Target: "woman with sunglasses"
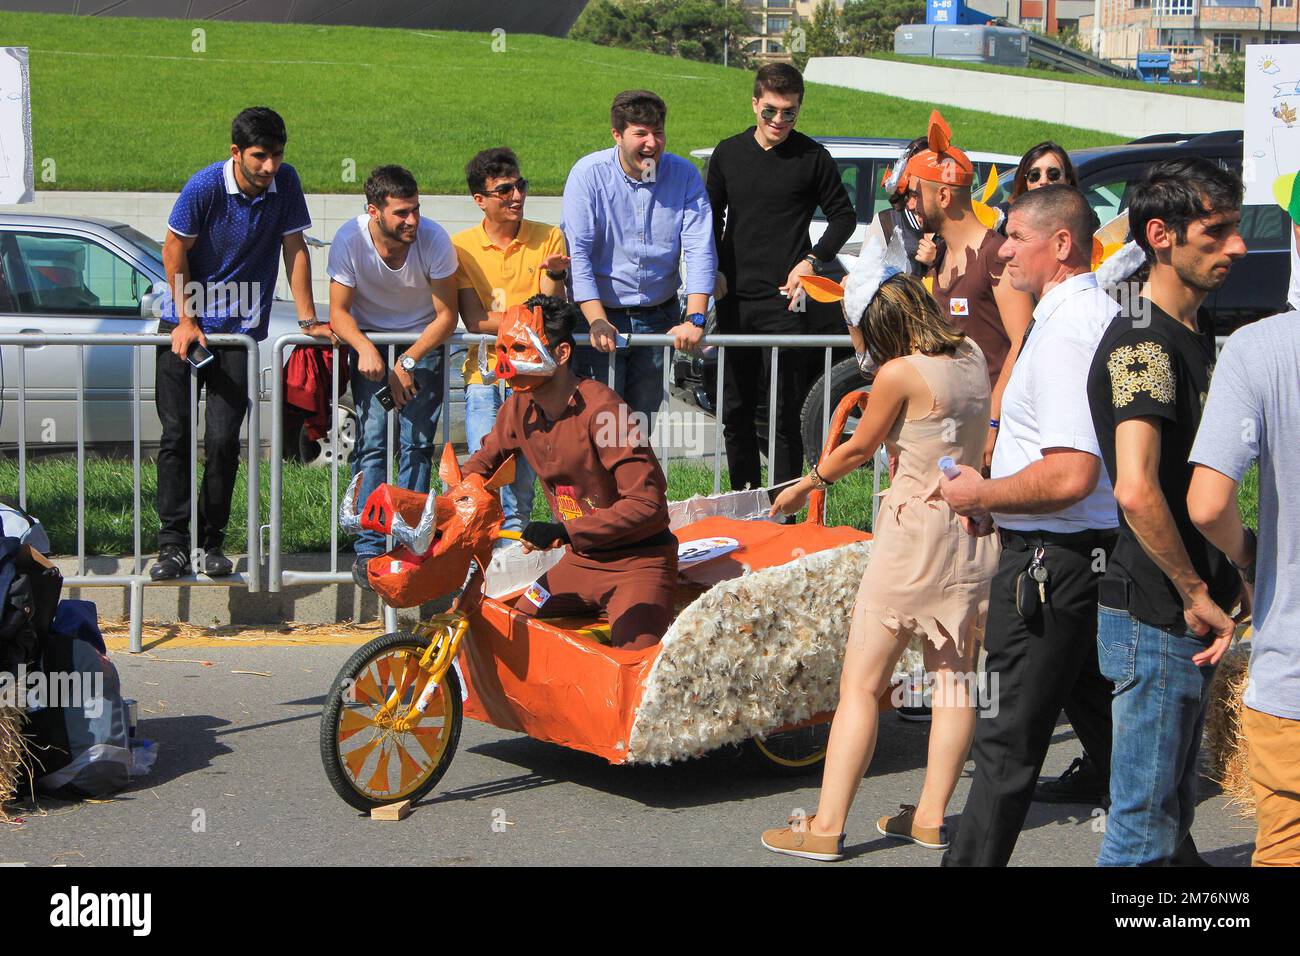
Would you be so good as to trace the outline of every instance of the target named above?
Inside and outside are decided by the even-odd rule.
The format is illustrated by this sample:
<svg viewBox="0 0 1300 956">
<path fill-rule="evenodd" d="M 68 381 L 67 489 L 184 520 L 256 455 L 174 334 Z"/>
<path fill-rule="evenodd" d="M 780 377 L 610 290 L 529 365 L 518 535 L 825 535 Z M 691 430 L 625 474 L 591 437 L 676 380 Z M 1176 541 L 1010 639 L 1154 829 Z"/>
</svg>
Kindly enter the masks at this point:
<svg viewBox="0 0 1300 956">
<path fill-rule="evenodd" d="M 1066 184 L 1078 188 L 1077 175 L 1065 149 L 1052 141 L 1044 141 L 1032 147 L 1022 156 L 1015 174 L 1010 195 L 1006 200 L 997 204 L 1003 214 L 997 228 L 998 232 L 1005 236 L 1007 215 L 1010 204 L 1024 192 L 1047 185 Z"/>
</svg>

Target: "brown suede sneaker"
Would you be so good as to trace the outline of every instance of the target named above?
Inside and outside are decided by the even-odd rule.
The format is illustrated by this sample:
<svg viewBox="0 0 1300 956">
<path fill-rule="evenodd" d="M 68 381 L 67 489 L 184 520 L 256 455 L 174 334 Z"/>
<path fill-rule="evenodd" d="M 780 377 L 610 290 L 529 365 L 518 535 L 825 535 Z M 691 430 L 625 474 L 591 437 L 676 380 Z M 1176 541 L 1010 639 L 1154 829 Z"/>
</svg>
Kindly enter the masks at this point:
<svg viewBox="0 0 1300 956">
<path fill-rule="evenodd" d="M 877 831 L 887 837 L 909 841 L 924 848 L 940 850 L 948 847 L 947 827 L 941 826 L 936 828 L 916 826 L 913 821 L 916 808 L 914 805 L 900 805 L 901 812 L 892 817 L 881 817 L 877 823 Z"/>
<path fill-rule="evenodd" d="M 788 827 L 764 831 L 761 838 L 762 845 L 773 852 L 820 861 L 837 861 L 843 858 L 844 833 L 834 836 L 811 833 L 810 828 L 813 818 L 790 817 Z"/>
</svg>

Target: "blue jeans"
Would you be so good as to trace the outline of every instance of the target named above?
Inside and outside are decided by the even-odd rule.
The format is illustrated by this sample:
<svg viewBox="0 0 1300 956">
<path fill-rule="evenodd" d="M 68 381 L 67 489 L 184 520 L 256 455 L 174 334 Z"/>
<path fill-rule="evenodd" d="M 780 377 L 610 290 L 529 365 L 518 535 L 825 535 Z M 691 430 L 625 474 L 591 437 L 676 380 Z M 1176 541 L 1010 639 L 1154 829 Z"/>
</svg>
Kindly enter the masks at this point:
<svg viewBox="0 0 1300 956">
<path fill-rule="evenodd" d="M 630 411 L 642 413 L 646 418 L 648 429 L 652 430 L 655 416 L 663 398 L 664 355 L 662 346 L 638 346 L 630 349 L 618 349 L 613 354 L 615 361 L 614 390 L 626 401 Z M 674 298 L 653 309 L 627 309 L 606 307 L 605 311 L 609 322 L 620 332 L 626 334 L 662 334 L 682 321 L 678 301 Z M 574 333 L 577 343 L 571 365 L 575 374 L 607 384 L 610 353 L 599 352 L 589 345 L 589 329 L 585 322 L 580 322 Z"/>
<path fill-rule="evenodd" d="M 418 389 L 416 396 L 399 411 L 395 410 L 400 451 L 394 481 L 401 488 L 428 493 L 430 486 L 438 423 L 441 411 L 444 377 L 442 351 L 440 347 L 420 360 L 412 374 Z M 387 441 L 388 415 L 376 395 L 388 381 L 387 373 L 380 381 L 372 381 L 357 373 L 357 352 L 349 350 L 350 381 L 358 420 L 358 431 L 351 459 L 352 475 L 363 474 L 356 505 L 359 512 L 370 493 L 387 480 L 389 453 Z M 385 535 L 372 531 L 362 531 L 354 548 L 358 558 L 381 555 L 386 549 Z"/>
<path fill-rule="evenodd" d="M 466 432 L 468 448 L 471 454 L 477 451 L 482 445 L 483 439 L 493 428 L 497 413 L 505 400 L 497 386 L 466 384 Z M 516 478 L 514 482 L 501 488 L 500 495 L 505 518 L 503 525 L 504 530 L 521 530 L 529 520 L 533 509 L 535 474 L 522 455 L 515 455 Z"/>
<path fill-rule="evenodd" d="M 1181 844 L 1189 838 L 1197 796 L 1197 762 L 1214 666 L 1195 666 L 1192 656 L 1206 649 L 1208 643 L 1188 633 L 1164 630 L 1134 619 L 1127 612 L 1099 606 L 1097 643 L 1100 671 L 1115 684 L 1112 702 L 1113 742 L 1110 782 L 1111 807 L 1097 864 L 1101 866 L 1168 865 Z"/>
</svg>

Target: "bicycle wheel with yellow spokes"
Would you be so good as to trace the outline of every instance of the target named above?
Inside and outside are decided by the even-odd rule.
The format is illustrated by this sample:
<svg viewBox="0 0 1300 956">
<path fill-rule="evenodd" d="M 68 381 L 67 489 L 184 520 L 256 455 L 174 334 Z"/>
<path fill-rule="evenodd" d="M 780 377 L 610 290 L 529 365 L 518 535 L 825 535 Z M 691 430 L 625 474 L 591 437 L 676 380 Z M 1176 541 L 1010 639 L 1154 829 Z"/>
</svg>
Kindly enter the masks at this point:
<svg viewBox="0 0 1300 956">
<path fill-rule="evenodd" d="M 777 776 L 797 776 L 819 772 L 824 764 L 829 736 L 830 722 L 816 724 L 762 737 L 755 737 L 746 742 L 745 751 L 753 766 L 765 773 Z"/>
<path fill-rule="evenodd" d="M 462 722 L 461 687 L 453 667 L 433 691 L 422 714 L 415 711 L 415 705 L 429 688 L 429 673 L 418 665 L 430 639 L 396 631 L 382 636 L 359 648 L 343 666 L 327 698 L 320 727 L 321 756 L 327 778 L 338 795 L 351 806 L 363 811 L 404 800 L 417 801 L 431 790 L 447 771 L 456 750 Z"/>
</svg>

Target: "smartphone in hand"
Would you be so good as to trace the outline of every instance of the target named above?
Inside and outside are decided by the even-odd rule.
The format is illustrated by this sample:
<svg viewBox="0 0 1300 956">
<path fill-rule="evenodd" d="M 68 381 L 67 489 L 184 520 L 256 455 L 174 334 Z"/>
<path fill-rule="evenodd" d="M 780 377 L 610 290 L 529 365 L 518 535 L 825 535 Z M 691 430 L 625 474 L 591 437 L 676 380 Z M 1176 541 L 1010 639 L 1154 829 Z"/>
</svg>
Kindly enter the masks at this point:
<svg viewBox="0 0 1300 956">
<path fill-rule="evenodd" d="M 213 353 L 196 340 L 191 346 L 187 355 L 187 360 L 192 367 L 197 370 L 210 363 L 214 357 Z"/>
<path fill-rule="evenodd" d="M 391 391 L 390 384 L 386 384 L 376 392 L 376 398 L 385 410 L 391 412 L 397 407 Z"/>
</svg>

